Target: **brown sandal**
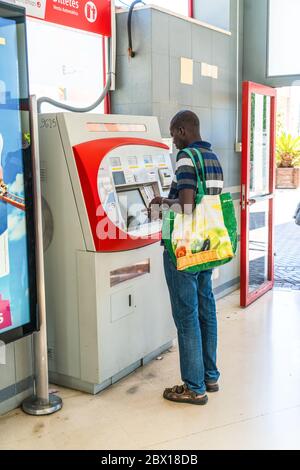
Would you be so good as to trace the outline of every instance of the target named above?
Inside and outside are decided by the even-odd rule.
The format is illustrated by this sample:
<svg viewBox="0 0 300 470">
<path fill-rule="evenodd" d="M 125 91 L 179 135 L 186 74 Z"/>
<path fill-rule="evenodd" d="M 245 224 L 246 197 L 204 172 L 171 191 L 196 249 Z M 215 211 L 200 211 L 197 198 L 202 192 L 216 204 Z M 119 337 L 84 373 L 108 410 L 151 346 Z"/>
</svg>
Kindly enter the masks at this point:
<svg viewBox="0 0 300 470">
<path fill-rule="evenodd" d="M 175 386 L 172 388 L 166 388 L 163 395 L 164 398 L 170 401 L 181 403 L 185 403 L 199 405 L 203 405 L 207 404 L 208 400 L 207 395 L 199 395 L 195 392 L 188 389 L 188 388 L 185 384 L 180 386 Z"/>
<path fill-rule="evenodd" d="M 219 386 L 217 382 L 213 383 L 206 382 L 205 384 L 206 386 L 206 391 L 209 393 L 214 393 L 219 391 Z"/>
</svg>

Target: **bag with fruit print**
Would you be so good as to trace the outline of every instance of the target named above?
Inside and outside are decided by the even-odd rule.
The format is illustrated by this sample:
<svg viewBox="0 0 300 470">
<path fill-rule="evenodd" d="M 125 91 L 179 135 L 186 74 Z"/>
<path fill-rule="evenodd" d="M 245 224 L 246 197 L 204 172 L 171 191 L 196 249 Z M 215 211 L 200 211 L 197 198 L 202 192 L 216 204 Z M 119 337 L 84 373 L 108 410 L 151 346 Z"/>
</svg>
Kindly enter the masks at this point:
<svg viewBox="0 0 300 470">
<path fill-rule="evenodd" d="M 237 224 L 233 201 L 230 193 L 226 193 L 212 196 L 206 194 L 206 186 L 203 157 L 198 149 L 185 149 L 184 151 L 191 159 L 194 165 L 196 171 L 197 179 L 196 207 L 191 215 L 179 214 L 169 210 L 163 214 L 163 220 L 162 237 L 165 246 L 178 270 L 194 273 L 215 268 L 222 265 L 226 264 L 234 258 L 237 248 Z M 202 178 L 200 178 L 199 172 L 195 160 L 196 154 L 200 163 Z"/>
</svg>

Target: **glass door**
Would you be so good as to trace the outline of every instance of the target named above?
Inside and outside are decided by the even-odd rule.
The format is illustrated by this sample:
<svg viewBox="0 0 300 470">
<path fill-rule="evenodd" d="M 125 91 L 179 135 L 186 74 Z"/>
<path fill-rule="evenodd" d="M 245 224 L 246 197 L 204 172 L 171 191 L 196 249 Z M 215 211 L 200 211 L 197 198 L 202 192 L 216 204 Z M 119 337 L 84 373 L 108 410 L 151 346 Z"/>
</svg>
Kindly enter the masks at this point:
<svg viewBox="0 0 300 470">
<path fill-rule="evenodd" d="M 246 307 L 273 287 L 274 283 L 273 215 L 275 183 L 275 147 L 276 105 L 276 89 L 250 82 L 244 82 L 243 89 L 242 171 L 241 186 L 241 306 Z"/>
</svg>

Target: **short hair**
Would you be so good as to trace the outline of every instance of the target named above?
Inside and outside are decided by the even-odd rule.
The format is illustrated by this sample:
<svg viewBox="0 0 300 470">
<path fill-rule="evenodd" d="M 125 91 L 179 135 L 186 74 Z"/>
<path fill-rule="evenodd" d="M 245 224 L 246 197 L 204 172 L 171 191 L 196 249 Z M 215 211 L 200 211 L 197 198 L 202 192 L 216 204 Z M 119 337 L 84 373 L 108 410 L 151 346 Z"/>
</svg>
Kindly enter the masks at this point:
<svg viewBox="0 0 300 470">
<path fill-rule="evenodd" d="M 198 116 L 193 112 L 189 110 L 183 110 L 179 112 L 172 118 L 170 126 L 171 130 L 173 128 L 179 129 L 178 128 L 182 127 L 188 130 L 195 132 L 200 132 L 200 122 Z"/>
</svg>

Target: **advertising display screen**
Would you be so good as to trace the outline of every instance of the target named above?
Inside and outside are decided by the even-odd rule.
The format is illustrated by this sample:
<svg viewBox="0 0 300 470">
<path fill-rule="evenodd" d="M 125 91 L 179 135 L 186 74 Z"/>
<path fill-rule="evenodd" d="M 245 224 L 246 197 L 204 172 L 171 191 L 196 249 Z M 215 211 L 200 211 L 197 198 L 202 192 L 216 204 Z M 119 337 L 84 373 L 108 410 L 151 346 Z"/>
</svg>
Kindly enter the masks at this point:
<svg viewBox="0 0 300 470">
<path fill-rule="evenodd" d="M 12 7 L 0 2 L 0 340 L 7 342 L 12 341 L 32 332 L 36 327 L 35 243 L 34 238 L 32 177 L 32 169 L 29 115 L 29 98 L 27 69 L 25 20 L 22 10 Z"/>
</svg>

